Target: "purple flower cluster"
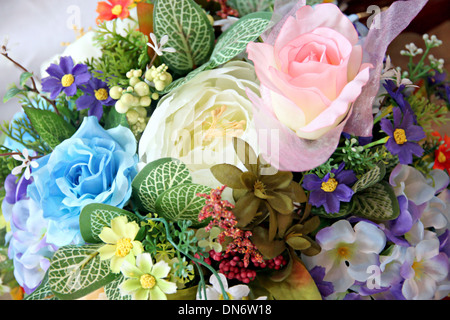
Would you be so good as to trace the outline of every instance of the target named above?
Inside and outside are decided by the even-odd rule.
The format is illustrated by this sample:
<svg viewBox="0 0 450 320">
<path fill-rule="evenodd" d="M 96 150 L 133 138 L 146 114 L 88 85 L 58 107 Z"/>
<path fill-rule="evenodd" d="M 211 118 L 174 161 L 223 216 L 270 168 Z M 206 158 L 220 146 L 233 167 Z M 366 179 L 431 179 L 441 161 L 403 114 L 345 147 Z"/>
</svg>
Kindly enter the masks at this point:
<svg viewBox="0 0 450 320">
<path fill-rule="evenodd" d="M 337 169 L 333 169 L 322 178 L 321 178 L 315 174 L 309 174 L 305 176 L 302 184 L 304 189 L 310 191 L 309 202 L 316 207 L 324 206 L 327 213 L 338 213 L 340 209 L 340 202 L 349 202 L 351 199 L 354 193 L 350 186 L 354 184 L 357 180 L 357 179 L 353 170 L 344 170 L 345 163 L 341 163 Z"/>
<path fill-rule="evenodd" d="M 397 155 L 401 164 L 410 164 L 413 160 L 413 155 L 420 157 L 424 151 L 422 147 L 417 143 L 426 137 L 425 133 L 422 127 L 414 124 L 414 117 L 412 113 L 407 110 L 404 114 L 398 106 L 393 109 L 393 124 L 389 119 L 383 118 L 380 123 L 381 128 L 389 137 L 386 146 L 387 150 L 392 154 Z"/>
<path fill-rule="evenodd" d="M 85 94 L 76 100 L 77 109 L 81 110 L 85 109 L 89 109 L 88 114 L 90 116 L 96 116 L 99 122 L 103 114 L 103 106 L 112 106 L 115 104 L 116 100 L 115 100 L 109 96 L 109 89 L 106 83 L 97 78 L 93 78 L 84 86 L 80 88 Z"/>
<path fill-rule="evenodd" d="M 13 261 L 14 267 L 14 277 L 27 294 L 32 293 L 40 284 L 46 272 L 50 265 L 50 260 L 57 248 L 47 242 L 46 232 L 48 224 L 48 220 L 43 217 L 43 212 L 36 202 L 30 199 L 27 195 L 27 187 L 33 182 L 22 177 L 17 183 L 16 181 L 17 177 L 9 174 L 5 181 L 5 185 L 6 195 L 2 203 L 2 211 L 6 221 L 10 222 L 11 231 L 7 233 L 6 239 L 9 244 L 8 256 Z"/>
<path fill-rule="evenodd" d="M 87 64 L 78 64 L 74 65 L 73 59 L 69 56 L 67 57 L 61 57 L 59 64 L 51 64 L 45 71 L 50 75 L 42 80 L 42 91 L 50 93 L 50 98 L 54 100 L 62 92 L 66 95 L 71 97 L 76 95 L 79 88 L 84 94 L 77 99 L 75 103 L 78 110 L 89 109 L 88 116 L 96 116 L 99 122 L 103 114 L 103 106 L 113 106 L 116 101 L 109 96 L 109 89 L 107 84 L 99 79 L 92 77 L 88 70 Z"/>
<path fill-rule="evenodd" d="M 50 75 L 42 80 L 42 91 L 50 93 L 50 97 L 52 100 L 56 99 L 59 94 L 63 92 L 68 96 L 73 96 L 77 93 L 77 89 L 82 85 L 87 83 L 91 77 L 87 65 L 79 64 L 74 65 L 73 59 L 70 57 L 61 57 L 60 60 L 59 65 L 55 64 L 51 64 L 45 71 Z"/>
</svg>

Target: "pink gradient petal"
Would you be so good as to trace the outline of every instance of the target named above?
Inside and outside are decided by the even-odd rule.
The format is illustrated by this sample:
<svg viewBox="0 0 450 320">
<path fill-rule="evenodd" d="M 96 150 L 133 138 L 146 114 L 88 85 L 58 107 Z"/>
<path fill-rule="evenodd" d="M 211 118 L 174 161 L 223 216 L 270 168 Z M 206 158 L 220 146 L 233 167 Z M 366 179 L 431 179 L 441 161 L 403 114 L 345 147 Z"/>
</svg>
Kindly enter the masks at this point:
<svg viewBox="0 0 450 320">
<path fill-rule="evenodd" d="M 319 4 L 313 7 L 305 6 L 299 9 L 296 13 L 296 17 L 301 27 L 297 32 L 305 33 L 320 27 L 330 28 L 340 33 L 344 36 L 354 45 L 358 42 L 358 34 L 352 22 L 341 11 L 336 5 L 328 3 L 323 4 Z"/>
<path fill-rule="evenodd" d="M 362 59 L 363 55 L 362 47 L 359 45 L 355 45 L 357 46 L 354 46 L 348 62 L 347 79 L 348 82 L 352 81 L 356 76 L 360 70 L 361 68 Z"/>
<path fill-rule="evenodd" d="M 285 124 L 289 128 L 294 131 L 301 127 L 305 125 L 305 115 L 301 108 L 288 99 L 284 96 L 277 93 L 273 91 L 270 91 L 272 106 L 273 111 L 278 120 Z M 261 90 L 268 90 L 262 86 L 261 86 Z M 281 106 L 281 108 L 275 107 L 277 106 Z"/>
<path fill-rule="evenodd" d="M 354 110 L 345 128 L 345 132 L 358 136 L 371 136 L 373 127 L 372 106 L 379 90 L 381 73 L 383 66 L 383 62 L 388 46 L 409 24 L 422 9 L 429 0 L 410 0 L 408 1 L 396 1 L 385 11 L 380 14 L 381 23 L 377 24 L 373 22 L 372 27 L 364 40 L 363 49 L 364 54 L 363 58 L 363 62 L 371 63 L 374 67 L 371 71 L 370 78 L 354 105 Z M 379 25 L 379 29 L 376 29 L 377 25 Z"/>
<path fill-rule="evenodd" d="M 257 76 L 261 83 L 262 83 L 269 87 L 270 89 L 278 92 L 279 90 L 273 83 L 270 72 L 269 73 L 269 68 L 273 68 L 277 69 L 278 67 L 275 63 L 274 50 L 272 45 L 264 43 L 258 43 L 250 42 L 247 46 L 247 51 L 249 59 L 252 60 L 255 66 L 255 71 Z"/>
<path fill-rule="evenodd" d="M 247 89 L 247 95 L 253 103 L 254 121 L 258 136 L 258 144 L 260 148 L 260 152 L 264 159 L 278 170 L 285 171 L 301 172 L 313 169 L 327 161 L 338 145 L 340 136 L 342 132 L 346 119 L 339 125 L 322 136 L 322 138 L 315 140 L 308 140 L 299 138 L 294 131 L 288 128 L 278 120 L 271 109 L 270 105 L 264 103 L 264 101 L 270 101 L 270 93 L 264 90 L 261 92 L 262 98 L 261 98 L 251 91 Z M 263 133 L 267 133 L 270 136 L 262 140 Z"/>
<path fill-rule="evenodd" d="M 349 82 L 344 88 L 338 98 L 333 101 L 329 107 L 307 125 L 299 130 L 301 131 L 304 137 L 315 132 L 315 131 L 319 132 L 328 127 L 337 125 L 346 115 L 349 110 L 350 104 L 358 97 L 361 92 L 362 88 L 367 82 L 369 78 L 369 71 L 370 67 L 366 66 L 356 77 L 353 81 Z M 297 135 L 299 135 L 298 131 Z"/>
</svg>

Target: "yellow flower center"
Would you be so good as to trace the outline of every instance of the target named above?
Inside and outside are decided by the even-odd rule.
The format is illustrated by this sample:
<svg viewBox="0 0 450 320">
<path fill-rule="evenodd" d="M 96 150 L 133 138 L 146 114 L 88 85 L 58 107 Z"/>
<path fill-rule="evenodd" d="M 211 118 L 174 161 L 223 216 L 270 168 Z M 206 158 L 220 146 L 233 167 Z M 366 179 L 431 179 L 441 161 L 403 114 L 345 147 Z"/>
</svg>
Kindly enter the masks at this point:
<svg viewBox="0 0 450 320">
<path fill-rule="evenodd" d="M 102 88 L 98 90 L 94 90 L 95 94 L 95 98 L 98 100 L 103 101 L 101 100 L 106 100 L 108 97 L 108 93 L 106 89 Z"/>
<path fill-rule="evenodd" d="M 257 190 L 264 194 L 266 193 L 264 192 L 266 192 L 264 183 L 260 182 L 262 181 L 257 180 L 254 185 L 254 189 L 255 191 Z"/>
<path fill-rule="evenodd" d="M 140 283 L 143 289 L 151 289 L 156 285 L 156 281 L 155 277 L 149 274 L 145 274 L 140 277 Z"/>
<path fill-rule="evenodd" d="M 337 254 L 342 258 L 348 259 L 349 258 L 351 254 L 351 250 L 346 246 L 342 246 L 337 249 Z"/>
<path fill-rule="evenodd" d="M 443 152 L 439 152 L 437 159 L 439 163 L 445 163 L 447 160 L 445 154 Z"/>
<path fill-rule="evenodd" d="M 332 192 L 337 188 L 338 184 L 337 180 L 333 178 L 329 178 L 327 182 L 322 182 L 321 189 L 325 191 L 326 192 Z"/>
<path fill-rule="evenodd" d="M 394 131 L 394 138 L 396 143 L 400 145 L 401 145 L 407 142 L 406 135 L 404 129 L 401 129 L 399 128 Z"/>
<path fill-rule="evenodd" d="M 74 81 L 75 80 L 73 75 L 71 74 L 67 74 L 62 77 L 61 82 L 63 87 L 68 87 L 72 85 Z"/>
<path fill-rule="evenodd" d="M 227 291 L 227 295 L 229 299 L 230 300 L 234 300 L 233 296 L 229 293 Z M 224 298 L 223 294 L 220 294 L 219 296 L 219 300 L 224 300 Z"/>
<path fill-rule="evenodd" d="M 422 262 L 419 261 L 415 261 L 412 265 L 412 269 L 413 269 L 415 273 L 415 277 L 419 279 L 422 277 L 424 271 L 424 267 Z"/>
<path fill-rule="evenodd" d="M 227 108 L 225 105 L 224 105 L 219 108 L 214 109 L 211 113 L 212 118 L 211 122 L 205 122 L 210 126 L 204 133 L 204 140 L 211 140 L 216 137 L 226 136 L 230 136 L 234 137 L 238 136 L 243 133 L 246 124 L 246 120 L 227 122 L 229 123 L 220 123 L 220 119 L 224 114 Z"/>
<path fill-rule="evenodd" d="M 119 239 L 116 244 L 116 248 L 115 255 L 120 257 L 124 257 L 127 256 L 133 247 L 132 242 L 131 244 L 131 239 L 127 238 L 121 238 L 123 239 Z"/>
<path fill-rule="evenodd" d="M 121 14 L 123 7 L 120 5 L 115 5 L 112 9 L 112 14 L 117 16 Z"/>
</svg>

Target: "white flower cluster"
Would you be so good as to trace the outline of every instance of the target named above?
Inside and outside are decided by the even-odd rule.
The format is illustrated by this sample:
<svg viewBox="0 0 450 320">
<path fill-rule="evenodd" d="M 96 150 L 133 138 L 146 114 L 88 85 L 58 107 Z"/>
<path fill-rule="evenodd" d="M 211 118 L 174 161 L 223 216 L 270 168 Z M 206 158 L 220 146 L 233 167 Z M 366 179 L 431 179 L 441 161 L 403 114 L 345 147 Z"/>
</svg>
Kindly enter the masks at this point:
<svg viewBox="0 0 450 320">
<path fill-rule="evenodd" d="M 431 36 L 431 38 L 428 34 L 424 34 L 423 36 L 423 40 L 425 41 L 426 46 L 431 48 L 441 46 L 443 42 L 440 40 L 434 35 Z"/>
<path fill-rule="evenodd" d="M 414 57 L 423 53 L 424 52 L 422 48 L 418 48 L 414 43 L 411 43 L 405 46 L 407 50 L 402 50 L 401 49 L 400 54 L 406 56 Z"/>
</svg>

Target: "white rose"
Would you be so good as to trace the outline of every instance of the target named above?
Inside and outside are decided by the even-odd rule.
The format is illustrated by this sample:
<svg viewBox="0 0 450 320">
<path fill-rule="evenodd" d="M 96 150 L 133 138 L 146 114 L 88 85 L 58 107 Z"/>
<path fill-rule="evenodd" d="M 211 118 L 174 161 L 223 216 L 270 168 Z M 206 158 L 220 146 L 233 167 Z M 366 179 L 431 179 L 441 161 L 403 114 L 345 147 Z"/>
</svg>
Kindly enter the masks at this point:
<svg viewBox="0 0 450 320">
<path fill-rule="evenodd" d="M 219 163 L 228 163 L 238 166 L 242 166 L 236 156 L 232 142 L 232 137 L 238 137 L 248 142 L 256 152 L 258 151 L 256 131 L 253 122 L 252 104 L 246 93 L 246 87 L 256 93 L 259 92 L 259 84 L 253 66 L 247 62 L 237 61 L 232 61 L 219 68 L 202 72 L 164 97 L 160 100 L 145 129 L 139 143 L 140 170 L 148 163 L 159 158 L 170 157 L 176 158 L 184 162 L 192 172 L 194 182 L 214 187 L 221 185 L 210 172 L 210 167 Z"/>
</svg>

